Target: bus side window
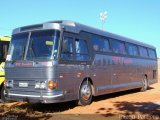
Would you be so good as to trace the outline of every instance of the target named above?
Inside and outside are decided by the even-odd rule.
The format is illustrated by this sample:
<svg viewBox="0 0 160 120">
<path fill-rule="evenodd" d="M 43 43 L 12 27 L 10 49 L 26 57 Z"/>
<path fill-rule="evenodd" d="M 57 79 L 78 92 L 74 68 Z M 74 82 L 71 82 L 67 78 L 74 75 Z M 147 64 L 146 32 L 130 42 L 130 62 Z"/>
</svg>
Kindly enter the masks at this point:
<svg viewBox="0 0 160 120">
<path fill-rule="evenodd" d="M 93 45 L 93 49 L 96 51 L 100 51 L 100 40 L 99 42 L 100 37 L 96 35 L 92 35 L 92 39 L 91 40 Z"/>
<path fill-rule="evenodd" d="M 61 53 L 62 51 L 61 55 L 61 59 L 64 60 L 73 60 L 73 38 L 69 37 L 64 37 L 62 42 Z"/>
<path fill-rule="evenodd" d="M 108 39 L 106 38 L 101 37 L 99 36 L 93 35 L 91 41 L 92 39 L 93 49 L 97 52 L 110 52 L 110 48 Z"/>
<path fill-rule="evenodd" d="M 152 49 L 148 49 L 149 57 L 150 58 L 155 59 L 156 58 L 156 54 L 154 50 Z"/>
<path fill-rule="evenodd" d="M 148 53 L 146 48 L 144 47 L 139 46 L 140 54 L 141 57 L 143 57 L 147 58 L 148 57 Z"/>
<path fill-rule="evenodd" d="M 89 53 L 88 49 L 87 42 L 86 40 L 78 39 L 76 39 L 75 42 L 76 56 L 76 60 L 79 61 L 88 61 L 89 59 Z"/>
<path fill-rule="evenodd" d="M 112 48 L 114 53 L 126 54 L 125 44 L 122 42 L 115 40 L 111 40 Z"/>
<path fill-rule="evenodd" d="M 128 43 L 127 46 L 128 51 L 129 55 L 136 56 L 140 55 L 138 53 L 138 47 L 135 45 Z"/>
</svg>

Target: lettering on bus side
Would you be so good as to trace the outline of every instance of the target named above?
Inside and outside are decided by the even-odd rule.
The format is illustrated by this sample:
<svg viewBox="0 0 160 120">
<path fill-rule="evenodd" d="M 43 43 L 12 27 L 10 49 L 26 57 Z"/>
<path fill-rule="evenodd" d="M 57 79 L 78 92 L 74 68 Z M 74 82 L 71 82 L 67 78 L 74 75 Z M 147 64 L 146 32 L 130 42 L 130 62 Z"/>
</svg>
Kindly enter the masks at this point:
<svg viewBox="0 0 160 120">
<path fill-rule="evenodd" d="M 33 66 L 33 64 L 31 63 L 25 63 L 17 62 L 16 64 L 15 62 L 15 66 L 22 66 L 26 67 Z"/>
<path fill-rule="evenodd" d="M 133 59 L 121 57 L 115 56 L 112 57 L 113 64 L 127 64 L 125 65 L 130 64 L 134 63 L 132 61 L 132 60 Z"/>
</svg>

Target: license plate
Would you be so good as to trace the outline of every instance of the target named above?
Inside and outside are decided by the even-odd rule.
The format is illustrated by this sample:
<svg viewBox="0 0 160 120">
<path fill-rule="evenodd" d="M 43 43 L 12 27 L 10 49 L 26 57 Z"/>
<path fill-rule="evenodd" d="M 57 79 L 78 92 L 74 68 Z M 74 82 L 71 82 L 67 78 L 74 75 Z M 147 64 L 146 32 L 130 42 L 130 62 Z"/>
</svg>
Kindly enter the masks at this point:
<svg viewBox="0 0 160 120">
<path fill-rule="evenodd" d="M 19 87 L 28 87 L 28 83 L 24 83 L 20 82 L 19 85 Z"/>
</svg>

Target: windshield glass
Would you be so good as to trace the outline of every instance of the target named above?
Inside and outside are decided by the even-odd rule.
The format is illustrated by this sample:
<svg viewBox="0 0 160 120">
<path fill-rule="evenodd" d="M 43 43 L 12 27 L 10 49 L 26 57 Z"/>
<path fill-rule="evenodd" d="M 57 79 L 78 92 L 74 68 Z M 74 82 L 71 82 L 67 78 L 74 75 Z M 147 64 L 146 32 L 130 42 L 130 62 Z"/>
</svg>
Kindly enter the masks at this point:
<svg viewBox="0 0 160 120">
<path fill-rule="evenodd" d="M 32 33 L 30 38 L 30 42 L 27 54 L 27 59 L 35 59 L 33 60 L 38 59 L 56 59 L 57 55 L 58 47 L 59 36 L 59 32 L 51 31 L 43 31 L 39 32 L 36 32 Z"/>
<path fill-rule="evenodd" d="M 7 58 L 8 56 L 8 60 L 22 60 L 24 56 L 25 50 L 26 45 L 28 37 L 28 33 L 23 34 L 13 35 L 12 38 L 10 45 L 10 49 L 9 50 Z"/>
<path fill-rule="evenodd" d="M 26 48 L 27 46 L 28 41 L 29 33 L 21 34 L 19 34 L 12 36 L 12 40 L 11 40 L 8 57 L 7 61 L 8 60 L 12 61 L 15 60 L 24 60 L 25 54 L 25 52 L 27 52 L 26 57 L 27 60 L 35 60 L 42 59 L 40 60 L 56 59 L 57 57 L 58 48 L 58 44 L 59 40 L 60 32 L 51 30 L 49 31 L 47 31 L 31 32 L 31 36 L 30 34 L 28 49 Z"/>
</svg>

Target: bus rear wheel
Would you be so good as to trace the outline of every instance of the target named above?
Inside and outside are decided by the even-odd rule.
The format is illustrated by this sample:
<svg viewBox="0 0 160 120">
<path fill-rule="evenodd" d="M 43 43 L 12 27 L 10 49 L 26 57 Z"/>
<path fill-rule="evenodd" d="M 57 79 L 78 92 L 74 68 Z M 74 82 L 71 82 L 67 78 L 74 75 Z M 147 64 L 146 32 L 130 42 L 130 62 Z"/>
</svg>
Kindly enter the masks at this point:
<svg viewBox="0 0 160 120">
<path fill-rule="evenodd" d="M 90 81 L 84 81 L 81 85 L 79 92 L 79 96 L 78 105 L 84 106 L 87 105 L 91 104 L 93 96 L 92 95 L 92 89 Z"/>
<path fill-rule="evenodd" d="M 149 87 L 147 78 L 145 77 L 142 81 L 142 87 L 140 91 L 144 92 L 145 91 L 149 88 L 147 87 Z"/>
</svg>

